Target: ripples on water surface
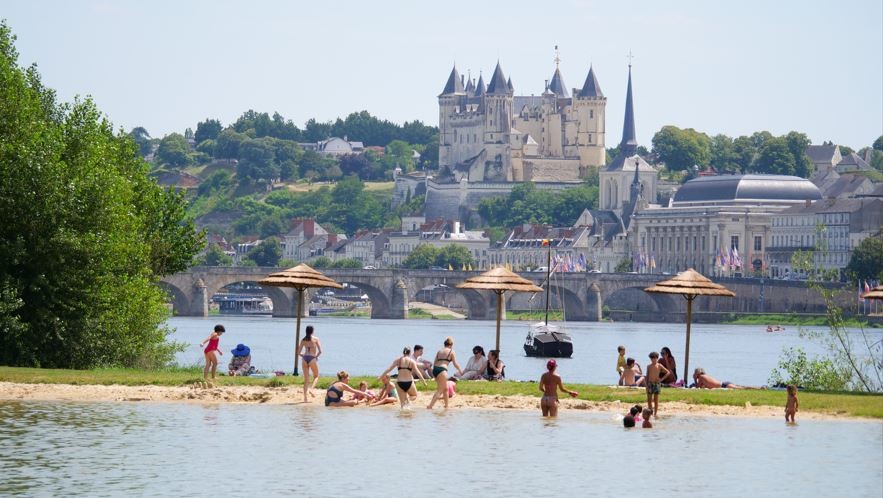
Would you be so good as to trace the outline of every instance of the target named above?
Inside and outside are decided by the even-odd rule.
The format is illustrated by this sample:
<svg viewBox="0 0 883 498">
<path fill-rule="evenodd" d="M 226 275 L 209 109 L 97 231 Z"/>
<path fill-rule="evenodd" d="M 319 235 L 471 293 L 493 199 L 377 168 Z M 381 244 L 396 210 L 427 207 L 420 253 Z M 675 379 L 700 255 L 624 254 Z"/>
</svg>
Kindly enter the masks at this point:
<svg viewBox="0 0 883 498">
<path fill-rule="evenodd" d="M 357 375 L 377 375 L 385 369 L 406 345 L 422 344 L 430 357 L 440 348 L 445 336 L 454 335 L 459 361 L 464 368 L 474 344 L 481 344 L 486 350 L 493 349 L 495 330 L 494 321 L 394 320 L 347 319 L 326 317 L 316 318 L 303 319 L 302 329 L 309 324 L 313 324 L 326 352 L 319 361 L 321 374 L 328 375 L 343 369 Z M 718 379 L 745 385 L 765 385 L 771 370 L 776 367 L 783 347 L 802 346 L 809 354 L 818 350 L 818 346 L 799 337 L 797 327 L 789 327 L 786 332 L 766 333 L 765 327 L 694 323 L 691 336 L 690 368 L 701 366 Z M 560 370 L 566 381 L 599 384 L 615 383 L 616 348 L 620 344 L 627 346 L 627 354 L 645 365 L 649 362 L 647 354 L 667 346 L 672 350 L 678 363 L 678 376 L 683 374 L 685 328 L 684 324 L 642 323 L 579 322 L 566 324 L 574 340 L 574 357 L 569 360 L 562 360 Z M 265 317 L 222 316 L 205 318 L 178 317 L 168 320 L 169 326 L 178 329 L 172 338 L 190 345 L 178 358 L 181 364 L 203 363 L 202 349 L 197 346 L 211 331 L 214 323 L 224 323 L 227 330 L 220 343 L 225 353 L 221 360 L 222 367 L 229 361 L 230 351 L 238 343 L 245 343 L 252 348 L 253 365 L 258 368 L 291 372 L 293 364 L 295 320 Z M 543 371 L 546 359 L 525 357 L 522 346 L 529 322 L 522 321 L 503 321 L 501 333 L 502 360 L 507 364 L 507 377 L 516 380 L 536 380 Z M 883 339 L 883 329 L 868 329 L 873 342 Z"/>
<path fill-rule="evenodd" d="M 682 416 L 663 419 L 654 430 L 624 430 L 614 415 L 567 411 L 556 421 L 544 420 L 536 412 L 463 410 L 400 412 L 396 409 L 327 409 L 320 407 L 289 406 L 35 402 L 1 402 L 0 411 L 0 495 L 43 496 L 210 496 L 520 496 L 639 495 L 650 493 L 660 496 L 879 496 L 883 485 L 883 423 L 860 421 L 808 421 L 787 427 L 782 420 Z"/>
</svg>

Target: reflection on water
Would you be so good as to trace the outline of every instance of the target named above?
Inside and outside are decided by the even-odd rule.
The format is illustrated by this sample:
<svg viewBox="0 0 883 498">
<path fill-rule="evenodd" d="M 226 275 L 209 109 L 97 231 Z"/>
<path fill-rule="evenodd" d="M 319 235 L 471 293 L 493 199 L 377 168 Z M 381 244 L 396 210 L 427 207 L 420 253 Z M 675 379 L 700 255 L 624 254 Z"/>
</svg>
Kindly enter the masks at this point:
<svg viewBox="0 0 883 498">
<path fill-rule="evenodd" d="M 489 321 L 399 320 L 344 319 L 327 317 L 310 318 L 303 325 L 313 324 L 325 350 L 319 362 L 321 374 L 329 376 L 343 369 L 355 375 L 378 375 L 400 354 L 404 345 L 424 344 L 427 356 L 433 356 L 447 335 L 454 336 L 461 363 L 464 367 L 473 345 L 479 344 L 490 350 L 494 339 L 494 323 Z M 567 382 L 611 384 L 618 380 L 615 369 L 618 344 L 626 345 L 627 353 L 643 365 L 648 364 L 647 353 L 669 346 L 678 360 L 678 376 L 682 375 L 685 332 L 683 324 L 580 322 L 566 324 L 576 344 L 573 358 L 560 360 L 560 371 Z M 710 324 L 694 324 L 692 328 L 690 366 L 701 366 L 718 379 L 745 385 L 765 385 L 784 347 L 802 346 L 809 354 L 819 351 L 816 345 L 800 339 L 796 327 L 788 327 L 787 332 L 767 333 L 765 327 Z M 188 349 L 177 357 L 180 364 L 191 365 L 203 362 L 202 349 L 197 346 L 210 332 L 214 322 L 223 321 L 227 330 L 220 343 L 225 352 L 221 359 L 223 369 L 237 343 L 251 346 L 253 366 L 267 370 L 292 371 L 294 352 L 294 319 L 225 316 L 208 318 L 178 317 L 168 320 L 169 325 L 177 330 L 173 339 L 189 344 Z M 525 357 L 522 346 L 527 330 L 528 322 L 507 321 L 502 324 L 501 348 L 508 378 L 516 380 L 536 380 L 545 369 L 546 359 Z M 883 329 L 870 329 L 872 343 L 883 339 Z"/>
<path fill-rule="evenodd" d="M 0 404 L 0 495 L 42 495 L 107 496 L 113 495 L 188 496 L 223 494 L 234 496 L 360 496 L 435 495 L 536 496 L 609 495 L 652 491 L 663 496 L 743 496 L 750 495 L 879 496 L 883 483 L 883 424 L 874 421 L 806 421 L 790 427 L 780 420 L 666 416 L 651 430 L 624 430 L 615 415 L 567 411 L 557 420 L 542 419 L 537 412 L 461 410 L 440 411 L 355 408 L 334 410 L 311 406 L 5 402 Z"/>
</svg>

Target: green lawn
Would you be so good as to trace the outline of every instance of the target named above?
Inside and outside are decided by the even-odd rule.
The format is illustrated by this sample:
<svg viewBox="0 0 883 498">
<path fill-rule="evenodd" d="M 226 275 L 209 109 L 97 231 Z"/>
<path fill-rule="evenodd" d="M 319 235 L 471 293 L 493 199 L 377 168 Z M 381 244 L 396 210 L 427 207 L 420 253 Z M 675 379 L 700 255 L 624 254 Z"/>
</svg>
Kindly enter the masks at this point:
<svg viewBox="0 0 883 498">
<path fill-rule="evenodd" d="M 77 370 L 0 367 L 0 381 L 23 383 L 50 383 L 84 385 L 152 385 L 175 386 L 191 384 L 202 380 L 202 370 L 198 368 L 171 368 L 159 370 L 116 369 Z M 800 410 L 850 416 L 883 418 L 883 394 L 812 392 L 800 392 Z M 692 404 L 744 406 L 748 402 L 755 406 L 784 406 L 786 395 L 784 391 L 768 390 L 705 390 L 663 389 L 660 401 L 678 401 Z M 537 384 L 533 382 L 464 382 L 457 384 L 459 394 L 514 395 L 540 396 Z M 568 387 L 580 392 L 579 399 L 594 401 L 620 401 L 626 403 L 637 403 L 645 401 L 644 390 L 615 389 L 605 386 L 574 384 L 567 383 Z M 302 377 L 288 376 L 269 379 L 221 376 L 216 383 L 220 385 L 252 385 L 276 387 L 286 385 L 301 385 Z M 373 387 L 380 387 L 375 377 L 353 377 L 350 382 L 355 385 L 363 379 Z M 428 382 L 426 386 L 418 382 L 418 389 L 431 392 L 435 387 L 433 382 Z M 317 386 L 326 387 L 331 381 L 331 377 L 323 377 Z"/>
</svg>

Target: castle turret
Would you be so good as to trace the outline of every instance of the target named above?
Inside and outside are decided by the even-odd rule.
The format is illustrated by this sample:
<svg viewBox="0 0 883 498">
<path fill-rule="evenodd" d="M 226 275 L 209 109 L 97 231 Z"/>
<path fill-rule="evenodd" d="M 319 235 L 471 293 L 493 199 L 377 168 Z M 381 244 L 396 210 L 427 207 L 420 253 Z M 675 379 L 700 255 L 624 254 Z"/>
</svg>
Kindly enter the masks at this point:
<svg viewBox="0 0 883 498">
<path fill-rule="evenodd" d="M 459 111 L 460 101 L 466 94 L 461 77 L 455 65 L 442 92 L 438 97 L 439 103 L 439 164 L 440 168 L 452 165 L 452 149 L 455 143 L 454 130 L 452 123 L 452 119 Z"/>
<path fill-rule="evenodd" d="M 482 76 L 481 73 L 476 87 L 475 95 L 479 96 L 484 95 L 486 92 L 486 86 Z"/>
<path fill-rule="evenodd" d="M 574 89 L 574 107 L 579 125 L 577 137 L 578 151 L 581 165 L 599 167 L 606 163 L 606 140 L 605 136 L 606 118 L 606 98 L 603 94 L 592 66 L 591 65 L 582 89 Z"/>
</svg>

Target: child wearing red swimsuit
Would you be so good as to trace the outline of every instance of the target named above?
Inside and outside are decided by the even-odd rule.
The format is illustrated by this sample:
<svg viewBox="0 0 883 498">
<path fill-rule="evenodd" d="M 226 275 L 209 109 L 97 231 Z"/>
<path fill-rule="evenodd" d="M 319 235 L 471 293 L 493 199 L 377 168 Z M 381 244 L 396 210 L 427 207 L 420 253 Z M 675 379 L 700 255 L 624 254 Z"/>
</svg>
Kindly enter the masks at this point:
<svg viewBox="0 0 883 498">
<path fill-rule="evenodd" d="M 219 348 L 220 337 L 225 331 L 224 325 L 217 324 L 210 336 L 200 343 L 200 347 L 205 346 L 204 353 L 205 357 L 204 378 L 210 387 L 211 385 L 208 376 L 210 370 L 211 372 L 211 379 L 215 380 L 218 361 L 217 354 L 224 354 Z"/>
</svg>

